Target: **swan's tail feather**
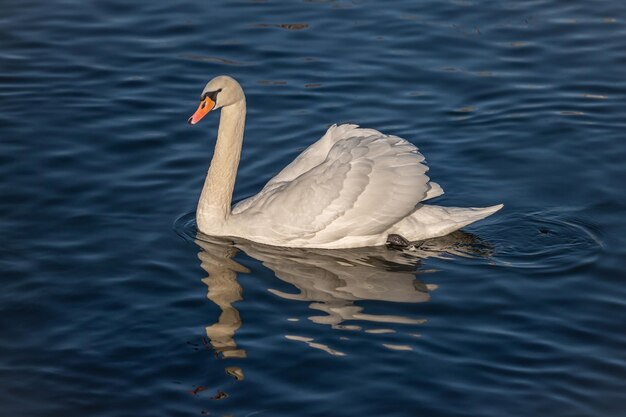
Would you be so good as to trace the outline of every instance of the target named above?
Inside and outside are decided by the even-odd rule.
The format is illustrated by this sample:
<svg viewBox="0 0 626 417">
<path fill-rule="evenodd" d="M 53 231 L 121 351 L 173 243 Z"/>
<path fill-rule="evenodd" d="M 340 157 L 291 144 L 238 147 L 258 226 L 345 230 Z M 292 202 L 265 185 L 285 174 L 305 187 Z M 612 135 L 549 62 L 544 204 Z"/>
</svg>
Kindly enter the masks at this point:
<svg viewBox="0 0 626 417">
<path fill-rule="evenodd" d="M 397 233 L 411 241 L 421 240 L 443 236 L 462 228 L 477 221 L 481 220 L 502 209 L 503 203 L 489 207 L 479 208 L 446 207 L 430 205 L 419 205 L 415 212 L 399 222 L 390 229 L 388 233 Z"/>
<path fill-rule="evenodd" d="M 466 223 L 466 225 L 485 218 L 498 211 L 504 207 L 503 203 L 493 206 L 481 208 L 457 208 L 456 214 L 459 218 L 460 222 Z"/>
<path fill-rule="evenodd" d="M 503 206 L 503 204 L 499 204 L 494 206 L 479 208 L 437 207 L 447 214 L 447 219 L 445 216 L 441 219 L 443 224 L 447 223 L 449 225 L 444 227 L 444 229 L 448 227 L 452 229 L 444 233 L 446 234 L 459 229 L 489 216 L 500 210 Z M 431 206 L 434 208 L 437 206 Z"/>
</svg>

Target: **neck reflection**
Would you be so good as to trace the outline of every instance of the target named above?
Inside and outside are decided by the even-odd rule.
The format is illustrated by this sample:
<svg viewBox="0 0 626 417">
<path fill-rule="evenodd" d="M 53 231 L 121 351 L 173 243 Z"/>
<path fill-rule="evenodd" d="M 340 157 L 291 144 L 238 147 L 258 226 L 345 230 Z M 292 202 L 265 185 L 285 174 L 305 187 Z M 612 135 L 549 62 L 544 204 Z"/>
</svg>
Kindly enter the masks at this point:
<svg viewBox="0 0 626 417">
<path fill-rule="evenodd" d="M 232 259 L 238 250 L 234 246 L 211 244 L 207 242 L 195 241 L 202 249 L 198 254 L 202 267 L 209 275 L 201 280 L 208 286 L 207 298 L 217 305 L 221 311 L 217 322 L 210 326 L 206 327 L 206 333 L 213 350 L 224 358 L 236 357 L 241 358 L 246 356 L 245 350 L 238 348 L 234 338 L 236 331 L 240 328 L 242 323 L 239 312 L 232 304 L 242 299 L 242 289 L 237 280 L 237 274 L 251 272 Z"/>
</svg>

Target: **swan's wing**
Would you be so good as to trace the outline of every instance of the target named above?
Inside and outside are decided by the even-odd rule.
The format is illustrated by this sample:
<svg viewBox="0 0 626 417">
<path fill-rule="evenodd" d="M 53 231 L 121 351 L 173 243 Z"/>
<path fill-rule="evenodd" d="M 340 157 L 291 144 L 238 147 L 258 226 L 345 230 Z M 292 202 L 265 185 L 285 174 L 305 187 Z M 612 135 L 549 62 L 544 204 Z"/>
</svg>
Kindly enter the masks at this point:
<svg viewBox="0 0 626 417">
<path fill-rule="evenodd" d="M 323 160 L 295 176 L 296 168 L 301 169 L 300 163 L 310 164 L 313 159 L 304 158 L 289 171 L 284 170 L 265 187 L 241 212 L 251 223 L 249 227 L 259 226 L 267 233 L 267 226 L 271 224 L 271 233 L 282 239 L 314 239 L 319 243 L 334 241 L 345 236 L 366 236 L 379 234 L 410 213 L 420 201 L 426 198 L 430 188 L 429 179 L 425 174 L 428 168 L 423 164 L 424 158 L 412 144 L 398 137 L 384 135 L 372 129 L 361 129 L 351 125 L 344 128 L 343 137 L 335 139 Z"/>
<path fill-rule="evenodd" d="M 339 125 L 333 124 L 320 139 L 304 150 L 301 154 L 269 181 L 259 193 L 237 203 L 233 208 L 233 214 L 237 214 L 245 210 L 266 193 L 271 191 L 278 186 L 294 179 L 318 165 L 324 162 L 331 148 L 337 141 L 349 136 L 353 136 L 356 129 L 362 137 L 367 131 L 370 134 L 379 132 L 369 129 L 360 129 L 357 125 L 349 124 Z"/>
<path fill-rule="evenodd" d="M 237 203 L 233 208 L 233 214 L 237 214 L 254 205 L 255 201 L 262 197 L 266 193 L 271 192 L 285 183 L 290 181 L 309 171 L 324 162 L 333 146 L 339 141 L 345 139 L 354 137 L 385 136 L 381 133 L 373 129 L 361 128 L 357 125 L 353 124 L 345 124 L 339 125 L 335 124 L 330 126 L 324 135 L 317 141 L 304 150 L 301 154 L 269 181 L 259 193 Z M 438 184 L 433 182 L 429 182 L 430 187 L 424 199 L 429 199 L 442 195 L 444 192 Z"/>
</svg>

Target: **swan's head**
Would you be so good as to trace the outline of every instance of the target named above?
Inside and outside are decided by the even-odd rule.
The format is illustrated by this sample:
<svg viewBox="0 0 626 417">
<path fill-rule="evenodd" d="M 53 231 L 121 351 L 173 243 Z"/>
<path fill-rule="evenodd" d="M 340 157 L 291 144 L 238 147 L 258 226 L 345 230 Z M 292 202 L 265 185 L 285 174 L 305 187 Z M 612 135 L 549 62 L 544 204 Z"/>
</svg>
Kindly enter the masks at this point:
<svg viewBox="0 0 626 417">
<path fill-rule="evenodd" d="M 211 111 L 232 105 L 244 100 L 245 98 L 242 88 L 236 80 L 228 76 L 218 76 L 209 81 L 203 90 L 201 96 L 201 102 L 197 110 L 187 121 L 191 124 L 195 124 Z"/>
</svg>

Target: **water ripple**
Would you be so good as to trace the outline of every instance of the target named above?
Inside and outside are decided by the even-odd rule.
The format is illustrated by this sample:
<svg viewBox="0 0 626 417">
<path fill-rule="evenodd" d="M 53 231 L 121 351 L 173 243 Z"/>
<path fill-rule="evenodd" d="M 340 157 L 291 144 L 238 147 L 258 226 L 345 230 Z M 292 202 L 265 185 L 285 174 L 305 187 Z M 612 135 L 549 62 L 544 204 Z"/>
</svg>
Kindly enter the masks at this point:
<svg viewBox="0 0 626 417">
<path fill-rule="evenodd" d="M 498 227 L 505 231 L 506 240 L 499 238 L 494 239 L 494 244 L 498 246 L 497 256 L 493 259 L 511 268 L 540 270 L 544 273 L 566 273 L 582 266 L 591 264 L 596 261 L 604 245 L 598 236 L 578 218 L 562 218 L 553 212 L 537 211 L 526 214 L 507 215 L 498 222 Z M 568 258 L 568 262 L 563 261 Z"/>
</svg>

